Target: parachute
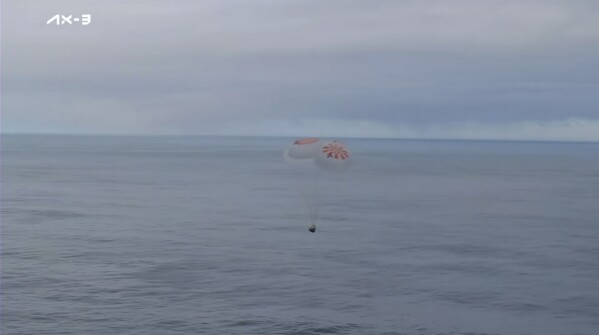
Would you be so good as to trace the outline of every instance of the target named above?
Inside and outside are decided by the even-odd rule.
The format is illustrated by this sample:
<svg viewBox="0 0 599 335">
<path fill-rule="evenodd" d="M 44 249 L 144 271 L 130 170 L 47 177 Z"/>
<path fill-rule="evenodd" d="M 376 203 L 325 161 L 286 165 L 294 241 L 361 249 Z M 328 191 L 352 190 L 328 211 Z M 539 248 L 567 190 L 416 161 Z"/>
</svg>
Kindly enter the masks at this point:
<svg viewBox="0 0 599 335">
<path fill-rule="evenodd" d="M 350 160 L 350 154 L 345 145 L 339 141 L 333 140 L 322 144 L 315 158 L 315 161 L 318 166 L 323 169 L 334 172 L 343 171 L 349 168 Z"/>
<path fill-rule="evenodd" d="M 313 160 L 316 153 L 319 148 L 320 140 L 317 138 L 305 138 L 297 140 L 285 150 L 284 155 L 287 162 L 294 163 L 301 161 L 311 162 Z"/>
<path fill-rule="evenodd" d="M 309 217 L 312 224 L 310 228 L 314 227 L 318 217 L 321 200 L 320 198 L 323 181 L 319 178 L 322 173 L 333 173 L 337 174 L 348 169 L 351 161 L 351 155 L 345 144 L 337 140 L 323 141 L 318 138 L 301 138 L 293 142 L 289 147 L 284 150 L 284 157 L 285 161 L 297 168 L 295 175 L 299 178 L 304 178 L 301 183 L 302 193 L 306 206 L 308 207 Z M 331 178 L 326 178 L 328 182 Z"/>
<path fill-rule="evenodd" d="M 328 171 L 342 171 L 347 169 L 350 164 L 350 153 L 346 146 L 341 142 L 336 140 L 322 142 L 319 138 L 303 138 L 295 141 L 284 151 L 284 157 L 287 162 L 292 164 L 301 163 L 315 163 L 316 166 Z"/>
</svg>

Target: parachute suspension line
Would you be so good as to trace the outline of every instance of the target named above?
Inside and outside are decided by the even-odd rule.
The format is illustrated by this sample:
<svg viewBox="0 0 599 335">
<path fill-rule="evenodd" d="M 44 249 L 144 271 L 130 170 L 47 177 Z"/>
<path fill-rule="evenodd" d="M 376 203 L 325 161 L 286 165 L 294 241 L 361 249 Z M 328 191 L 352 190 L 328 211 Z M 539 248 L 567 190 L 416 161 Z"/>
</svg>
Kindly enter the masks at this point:
<svg viewBox="0 0 599 335">
<path fill-rule="evenodd" d="M 301 181 L 302 199 L 307 213 L 307 218 L 311 224 L 315 224 L 317 217 L 317 205 L 319 200 L 317 195 L 315 191 L 315 186 L 313 182 L 312 174 L 305 171 L 307 173 L 303 173 Z"/>
<path fill-rule="evenodd" d="M 312 189 L 311 192 L 312 198 L 311 196 L 310 220 L 312 224 L 315 224 L 318 219 L 319 205 L 320 200 L 318 189 L 317 177 L 315 169 L 312 169 L 310 178 L 311 178 L 310 184 Z"/>
<path fill-rule="evenodd" d="M 304 188 L 304 194 L 305 202 L 308 208 L 309 219 L 311 224 L 315 224 L 318 219 L 319 206 L 320 198 L 318 191 L 318 186 L 316 176 L 316 172 L 313 168 L 309 174 L 305 175 L 306 178 Z"/>
</svg>

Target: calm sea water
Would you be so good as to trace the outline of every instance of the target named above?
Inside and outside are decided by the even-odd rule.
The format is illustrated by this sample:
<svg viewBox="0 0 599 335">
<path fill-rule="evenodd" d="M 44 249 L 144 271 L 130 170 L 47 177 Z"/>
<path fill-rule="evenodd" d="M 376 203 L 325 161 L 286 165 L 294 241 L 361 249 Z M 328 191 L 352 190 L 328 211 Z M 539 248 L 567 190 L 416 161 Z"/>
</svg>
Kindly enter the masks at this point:
<svg viewBox="0 0 599 335">
<path fill-rule="evenodd" d="M 6 135 L 2 136 L 2 295 L 1 334 L 472 334 L 599 334 L 599 146 L 595 144 L 557 143 L 361 140 L 346 139 L 355 160 L 346 174 L 330 174 L 289 167 L 281 155 L 290 139 L 278 138 L 44 136 Z M 310 201 L 319 206 L 317 233 L 308 233 Z"/>
</svg>

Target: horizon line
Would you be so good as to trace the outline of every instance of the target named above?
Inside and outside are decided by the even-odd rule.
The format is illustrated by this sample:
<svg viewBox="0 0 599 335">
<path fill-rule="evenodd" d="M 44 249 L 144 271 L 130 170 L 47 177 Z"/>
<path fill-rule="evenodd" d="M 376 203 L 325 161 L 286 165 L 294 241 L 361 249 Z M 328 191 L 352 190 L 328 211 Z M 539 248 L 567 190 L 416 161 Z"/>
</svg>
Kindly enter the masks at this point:
<svg viewBox="0 0 599 335">
<path fill-rule="evenodd" d="M 599 141 L 589 140 L 547 139 L 511 139 L 507 138 L 503 139 L 483 138 L 435 138 L 399 137 L 383 137 L 349 136 L 305 136 L 283 135 L 247 135 L 241 134 L 237 135 L 227 134 L 145 134 L 123 133 L 71 133 L 49 132 L 6 132 L 0 131 L 0 136 L 8 135 L 27 136 L 60 136 L 119 137 L 240 137 L 263 138 L 301 138 L 308 137 L 331 138 L 369 140 L 389 140 L 412 141 L 461 141 L 466 142 L 470 141 L 489 142 L 526 142 L 549 143 L 590 143 L 594 144 L 599 143 Z"/>
</svg>

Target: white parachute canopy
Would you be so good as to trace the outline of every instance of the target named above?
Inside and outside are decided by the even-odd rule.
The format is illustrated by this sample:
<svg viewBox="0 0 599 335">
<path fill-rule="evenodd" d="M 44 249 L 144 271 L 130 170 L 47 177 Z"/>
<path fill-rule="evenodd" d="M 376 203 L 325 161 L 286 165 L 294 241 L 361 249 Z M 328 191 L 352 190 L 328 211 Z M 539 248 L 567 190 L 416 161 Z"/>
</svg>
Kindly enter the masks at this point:
<svg viewBox="0 0 599 335">
<path fill-rule="evenodd" d="M 317 138 L 303 138 L 295 141 L 284 151 L 284 156 L 285 160 L 289 163 L 312 163 L 320 146 L 320 140 Z"/>
</svg>

